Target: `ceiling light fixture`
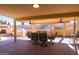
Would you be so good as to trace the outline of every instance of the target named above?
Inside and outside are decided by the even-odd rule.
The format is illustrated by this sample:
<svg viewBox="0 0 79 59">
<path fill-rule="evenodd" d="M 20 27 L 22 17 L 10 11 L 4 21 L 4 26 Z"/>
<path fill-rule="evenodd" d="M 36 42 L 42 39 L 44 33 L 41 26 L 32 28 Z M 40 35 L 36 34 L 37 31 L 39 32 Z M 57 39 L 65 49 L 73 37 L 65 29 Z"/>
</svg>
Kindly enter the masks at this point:
<svg viewBox="0 0 79 59">
<path fill-rule="evenodd" d="M 33 4 L 34 9 L 35 8 L 39 8 L 39 4 Z"/>
</svg>

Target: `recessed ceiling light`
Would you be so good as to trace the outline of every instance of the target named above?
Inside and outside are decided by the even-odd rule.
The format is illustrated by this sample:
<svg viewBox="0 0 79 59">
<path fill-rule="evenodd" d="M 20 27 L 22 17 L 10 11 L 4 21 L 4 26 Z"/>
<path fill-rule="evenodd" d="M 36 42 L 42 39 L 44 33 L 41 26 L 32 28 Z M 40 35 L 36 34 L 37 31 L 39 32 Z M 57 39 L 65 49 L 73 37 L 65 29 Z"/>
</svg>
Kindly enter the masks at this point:
<svg viewBox="0 0 79 59">
<path fill-rule="evenodd" d="M 35 8 L 39 8 L 39 4 L 33 4 L 34 9 Z"/>
</svg>

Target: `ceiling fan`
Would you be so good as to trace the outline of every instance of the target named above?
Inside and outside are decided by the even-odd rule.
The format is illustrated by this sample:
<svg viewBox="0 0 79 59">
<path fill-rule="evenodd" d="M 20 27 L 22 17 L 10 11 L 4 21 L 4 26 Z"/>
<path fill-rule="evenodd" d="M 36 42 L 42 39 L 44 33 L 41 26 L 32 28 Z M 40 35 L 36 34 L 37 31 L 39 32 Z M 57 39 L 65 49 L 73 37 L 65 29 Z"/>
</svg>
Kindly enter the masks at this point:
<svg viewBox="0 0 79 59">
<path fill-rule="evenodd" d="M 32 24 L 31 20 L 30 22 L 29 20 L 29 24 Z"/>
<path fill-rule="evenodd" d="M 62 19 L 58 19 L 59 24 L 60 23 L 63 23 Z"/>
<path fill-rule="evenodd" d="M 58 19 L 58 22 L 56 23 L 66 23 L 70 21 L 63 21 L 63 19 L 62 18 Z"/>
</svg>

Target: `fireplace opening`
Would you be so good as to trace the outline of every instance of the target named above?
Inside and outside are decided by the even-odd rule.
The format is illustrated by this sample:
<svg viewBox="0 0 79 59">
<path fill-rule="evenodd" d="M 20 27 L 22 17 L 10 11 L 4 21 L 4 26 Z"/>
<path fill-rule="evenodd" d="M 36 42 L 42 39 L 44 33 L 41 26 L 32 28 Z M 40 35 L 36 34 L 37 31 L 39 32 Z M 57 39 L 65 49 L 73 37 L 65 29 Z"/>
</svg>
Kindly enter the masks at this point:
<svg viewBox="0 0 79 59">
<path fill-rule="evenodd" d="M 3 28 L 0 32 L 0 34 L 6 34 L 6 30 L 4 29 Z"/>
</svg>

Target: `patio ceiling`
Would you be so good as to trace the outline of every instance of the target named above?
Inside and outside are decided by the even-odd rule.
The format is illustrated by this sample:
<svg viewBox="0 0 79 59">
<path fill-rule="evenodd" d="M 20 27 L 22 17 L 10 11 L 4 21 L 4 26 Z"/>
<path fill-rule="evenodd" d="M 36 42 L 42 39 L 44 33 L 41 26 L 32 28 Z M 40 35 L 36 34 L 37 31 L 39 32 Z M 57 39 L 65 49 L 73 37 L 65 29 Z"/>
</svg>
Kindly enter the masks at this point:
<svg viewBox="0 0 79 59">
<path fill-rule="evenodd" d="M 1 4 L 0 7 L 0 14 L 3 15 L 10 16 L 16 19 L 21 20 L 19 19 L 26 20 L 35 20 L 39 19 L 40 20 L 47 19 L 52 20 L 52 18 L 57 18 L 68 17 L 76 17 L 77 16 L 78 18 L 79 14 L 79 4 L 45 4 L 39 5 L 41 6 L 37 9 L 33 8 L 32 5 L 33 4 Z M 57 19 L 53 20 L 55 21 Z"/>
<path fill-rule="evenodd" d="M 45 4 L 39 5 L 41 6 L 37 9 L 34 9 L 32 6 L 32 4 L 1 4 L 0 7 L 0 14 L 3 15 L 10 16 L 15 18 L 28 17 L 32 16 L 36 18 L 40 15 L 40 16 L 43 15 L 43 16 L 46 15 L 61 14 L 68 13 L 76 12 L 79 12 L 79 4 Z"/>
</svg>

